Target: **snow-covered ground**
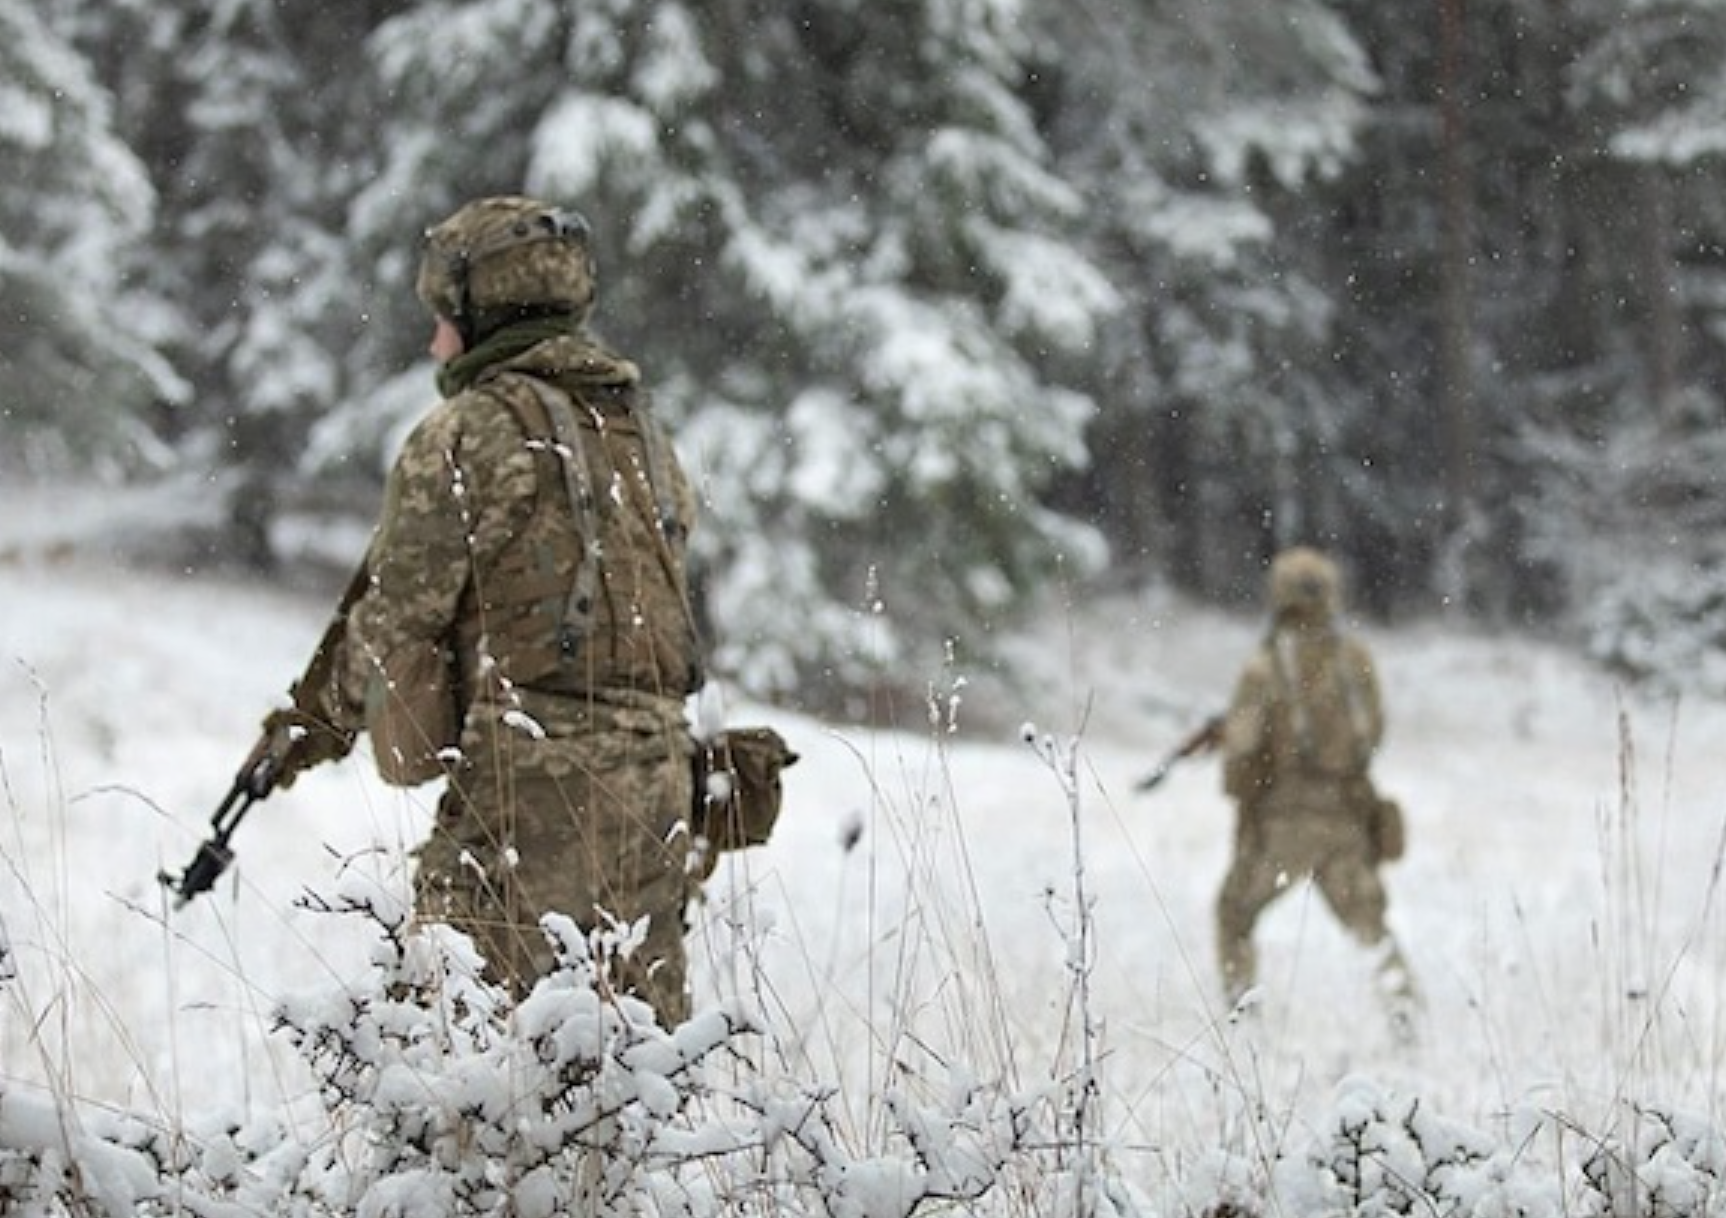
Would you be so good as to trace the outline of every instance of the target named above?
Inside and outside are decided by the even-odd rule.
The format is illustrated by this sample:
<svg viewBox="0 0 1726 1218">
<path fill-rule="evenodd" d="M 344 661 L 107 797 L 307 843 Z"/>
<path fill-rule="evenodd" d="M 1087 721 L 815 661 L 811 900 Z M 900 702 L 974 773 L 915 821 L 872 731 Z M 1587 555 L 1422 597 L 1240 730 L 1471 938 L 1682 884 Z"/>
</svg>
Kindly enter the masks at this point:
<svg viewBox="0 0 1726 1218">
<path fill-rule="evenodd" d="M 829 725 L 763 707 L 734 705 L 731 718 L 779 726 L 804 758 L 787 776 L 787 808 L 773 843 L 724 865 L 692 941 L 699 1001 L 734 988 L 757 994 L 775 1022 L 775 1049 L 807 1076 L 833 1079 L 863 1111 L 887 1074 L 960 1061 L 982 1076 L 1031 1083 L 1077 1065 L 1079 1006 L 1097 1021 L 1101 1091 L 1123 1171 L 1240 1140 L 1243 1114 L 1294 1130 L 1351 1078 L 1423 1097 L 1451 1117 L 1511 1137 L 1528 1112 L 1555 1112 L 1597 1131 L 1638 1099 L 1717 1115 L 1726 1031 L 1726 939 L 1715 893 L 1726 821 L 1726 706 L 1643 701 L 1550 643 L 1435 624 L 1364 632 L 1379 658 L 1391 728 L 1378 775 L 1407 811 L 1410 853 L 1389 871 L 1393 924 L 1417 972 L 1426 1003 L 1418 1044 L 1397 1046 L 1371 997 L 1366 963 L 1305 885 L 1292 889 L 1259 928 L 1264 987 L 1250 1018 L 1223 1019 L 1212 967 L 1211 902 L 1227 860 L 1231 818 L 1211 759 L 1188 760 L 1152 795 L 1134 795 L 1133 782 L 1225 696 L 1260 626 L 1146 590 L 1055 608 L 1011 646 L 1004 672 L 926 673 L 930 704 L 903 707 L 903 731 Z M 313 908 L 347 868 L 399 879 L 434 794 L 387 789 L 360 759 L 314 773 L 253 810 L 235 837 L 239 860 L 213 893 L 177 910 L 156 876 L 189 860 L 263 715 L 298 672 L 328 612 L 323 592 L 127 564 L 139 537 L 176 526 L 157 500 L 9 491 L 0 539 L 0 918 L 16 977 L 0 984 L 0 1088 L 36 1088 L 161 1114 L 276 1105 L 308 1086 L 295 1057 L 270 1034 L 275 1000 L 361 967 L 371 946 L 366 927 Z"/>
</svg>

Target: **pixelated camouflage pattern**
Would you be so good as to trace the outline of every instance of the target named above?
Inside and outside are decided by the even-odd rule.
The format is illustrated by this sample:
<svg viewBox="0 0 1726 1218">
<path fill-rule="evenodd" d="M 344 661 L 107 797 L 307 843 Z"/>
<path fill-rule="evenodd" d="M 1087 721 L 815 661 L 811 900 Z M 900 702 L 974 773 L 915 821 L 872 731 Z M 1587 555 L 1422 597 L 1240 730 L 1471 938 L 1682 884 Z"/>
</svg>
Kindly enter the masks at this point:
<svg viewBox="0 0 1726 1218">
<path fill-rule="evenodd" d="M 688 1017 L 684 916 L 694 885 L 686 866 L 690 851 L 686 822 L 693 797 L 689 748 L 680 709 L 644 702 L 634 706 L 527 692 L 512 710 L 485 704 L 469 715 L 462 741 L 465 763 L 441 799 L 435 826 L 419 852 L 414 890 L 419 915 L 446 922 L 470 935 L 497 978 L 522 992 L 555 961 L 537 920 L 548 911 L 565 913 L 588 930 L 603 924 L 605 915 L 627 924 L 647 917 L 646 939 L 630 957 L 613 966 L 611 985 L 649 1001 L 667 1027 Z"/>
<path fill-rule="evenodd" d="M 1292 883 L 1310 876 L 1343 925 L 1365 944 L 1386 941 L 1386 900 L 1371 830 L 1372 808 L 1360 796 L 1372 790 L 1365 778 L 1385 728 L 1379 686 L 1371 654 L 1357 639 L 1339 632 L 1334 617 L 1339 601 L 1335 565 L 1314 550 L 1287 551 L 1273 564 L 1269 588 L 1274 617 L 1273 630 L 1240 673 L 1223 728 L 1223 777 L 1225 789 L 1238 806 L 1234 856 L 1217 901 L 1217 949 L 1226 988 L 1234 998 L 1251 985 L 1257 971 L 1251 933 L 1263 909 Z"/>
<path fill-rule="evenodd" d="M 417 296 L 435 314 L 457 320 L 470 319 L 475 333 L 484 334 L 526 308 L 569 309 L 580 323 L 591 311 L 596 291 L 594 266 L 585 237 L 585 222 L 549 204 L 520 196 L 504 196 L 473 201 L 427 232 L 416 284 Z"/>
<path fill-rule="evenodd" d="M 476 390 L 507 402 L 521 420 L 540 466 L 541 502 L 561 498 L 566 461 L 581 458 L 593 493 L 602 560 L 592 563 L 597 583 L 584 613 L 572 618 L 569 572 L 584 561 L 584 539 L 569 511 L 537 511 L 519 528 L 486 586 L 474 589 L 478 608 L 468 619 L 483 624 L 490 658 L 516 683 L 565 690 L 617 688 L 692 692 L 698 682 L 696 649 L 686 597 L 685 529 L 696 509 L 691 489 L 677 466 L 663 459 L 671 451 L 663 437 L 649 438 L 655 422 L 637 403 L 633 365 L 585 362 L 555 382 L 573 405 L 574 438 L 562 441 L 520 361 L 510 361 L 476 384 Z M 573 652 L 561 643 L 560 627 L 587 631 Z M 572 344 L 559 342 L 542 351 L 567 351 Z"/>
<path fill-rule="evenodd" d="M 639 376 L 633 365 L 582 336 L 564 335 L 539 343 L 436 407 L 409 436 L 389 478 L 384 509 L 369 553 L 370 585 L 347 613 L 342 700 L 349 706 L 376 706 L 401 657 L 441 643 L 456 655 L 462 720 L 460 751 L 415 883 L 421 912 L 473 935 L 499 976 L 524 988 L 550 959 L 537 922 L 546 911 L 563 912 L 588 929 L 603 924 L 600 908 L 620 919 L 653 916 L 647 947 L 622 980 L 672 1020 L 685 1011 L 682 918 L 691 884 L 674 830 L 690 814 L 691 754 L 682 705 L 696 667 L 696 644 L 686 600 L 683 539 L 695 516 L 694 494 L 668 445 L 654 473 L 668 482 L 683 529 L 662 534 L 638 428 L 625 424 Z M 584 545 L 549 446 L 524 434 L 516 414 L 496 394 L 504 373 L 552 380 L 583 402 L 584 452 L 610 501 L 602 519 L 599 607 L 570 672 L 545 673 L 536 659 L 555 649 L 542 635 L 557 623 Z"/>
</svg>

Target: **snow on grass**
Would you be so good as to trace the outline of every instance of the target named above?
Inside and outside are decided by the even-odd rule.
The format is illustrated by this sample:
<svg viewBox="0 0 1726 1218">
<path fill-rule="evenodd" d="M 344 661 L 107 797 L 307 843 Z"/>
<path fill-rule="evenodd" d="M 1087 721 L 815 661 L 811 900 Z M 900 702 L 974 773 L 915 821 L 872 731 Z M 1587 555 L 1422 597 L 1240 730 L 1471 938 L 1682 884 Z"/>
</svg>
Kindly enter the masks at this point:
<svg viewBox="0 0 1726 1218">
<path fill-rule="evenodd" d="M 1353 1095 L 1372 1093 L 1380 1116 L 1414 1100 L 1510 1146 L 1554 1115 L 1593 1135 L 1644 1136 L 1645 1110 L 1714 1113 L 1721 1079 L 1726 942 L 1717 890 L 1726 820 L 1726 708 L 1707 702 L 1644 701 L 1547 641 L 1440 624 L 1364 631 L 1379 657 L 1391 730 L 1378 775 L 1408 814 L 1410 851 L 1389 873 L 1392 923 L 1414 966 L 1426 1004 L 1418 1044 L 1399 1046 L 1372 998 L 1368 965 L 1309 888 L 1295 884 L 1260 926 L 1263 984 L 1254 1010 L 1234 1020 L 1218 1006 L 1210 905 L 1228 858 L 1231 816 L 1210 758 L 1187 760 L 1150 796 L 1131 787 L 1185 731 L 1221 705 L 1260 625 L 1147 590 L 1056 609 L 1010 647 L 1002 670 L 928 674 L 933 708 L 907 707 L 901 730 L 826 724 L 762 707 L 732 708 L 732 720 L 772 723 L 800 753 L 774 842 L 724 862 L 690 937 L 699 1010 L 734 999 L 761 1013 L 775 1065 L 829 1085 L 857 1130 L 880 1121 L 888 1082 L 944 1079 L 956 1066 L 1015 1090 L 1066 1076 L 1086 1057 L 1075 1022 L 1074 969 L 1085 970 L 1085 1016 L 1094 1020 L 1099 1121 L 1116 1166 L 1128 1179 L 1204 1181 L 1224 1196 L 1241 1162 L 1341 1136 Z M 239 859 L 214 892 L 178 910 L 156 876 L 188 861 L 266 710 L 277 702 L 321 630 L 326 605 L 310 592 L 132 567 L 98 528 L 39 504 L 12 514 L 41 532 L 0 539 L 0 922 L 13 979 L 0 986 L 0 1090 L 9 1106 L 56 1095 L 177 1117 L 305 1102 L 314 1082 L 271 1026 L 283 998 L 357 975 L 378 949 L 365 927 L 319 912 L 320 896 L 356 882 L 404 892 L 408 851 L 425 829 L 435 788 L 403 793 L 381 785 L 360 758 L 316 772 L 254 809 L 234 837 Z M 1071 790 L 1016 730 L 1022 722 L 1075 751 Z"/>
</svg>

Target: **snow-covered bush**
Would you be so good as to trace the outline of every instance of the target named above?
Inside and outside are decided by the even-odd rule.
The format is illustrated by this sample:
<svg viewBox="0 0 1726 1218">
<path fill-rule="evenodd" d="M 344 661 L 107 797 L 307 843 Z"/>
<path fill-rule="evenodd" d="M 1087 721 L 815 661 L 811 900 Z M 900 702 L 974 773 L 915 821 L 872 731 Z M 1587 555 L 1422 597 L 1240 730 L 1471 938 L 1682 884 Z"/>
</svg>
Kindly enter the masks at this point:
<svg viewBox="0 0 1726 1218">
<path fill-rule="evenodd" d="M 592 1215 L 596 1218 L 705 1218 L 750 1213 L 798 1218 L 908 1218 L 915 1213 L 1090 1218 L 1269 1218 L 1282 1213 L 1344 1218 L 1416 1215 L 1450 1218 L 1726 1218 L 1726 1134 L 1707 1118 L 1631 1103 L 1605 1134 L 1555 1111 L 1528 1111 L 1495 1135 L 1445 1117 L 1422 1097 L 1349 1077 L 1302 1135 L 1262 1105 L 1249 1105 L 1262 1127 L 1160 1181 L 1126 1180 L 1113 1165 L 1110 1139 L 1092 1121 L 1103 1079 L 1092 1063 L 1020 1093 L 981 1081 L 953 1062 L 942 1076 L 887 1086 L 862 1133 L 833 1085 L 788 1075 L 766 1020 L 737 1000 L 713 1006 L 674 1030 L 658 1027 L 648 1007 L 609 990 L 607 959 L 633 942 L 626 926 L 586 936 L 558 915 L 544 923 L 561 964 L 518 1003 L 485 981 L 469 940 L 444 928 L 412 926 L 403 901 L 366 880 L 347 880 L 333 900 L 309 902 L 333 915 L 365 917 L 380 932 L 369 970 L 281 1000 L 276 1027 L 300 1053 L 317 1085 L 313 1094 L 243 1118 L 211 1111 L 173 1122 L 0 1085 L 0 1213 L 21 1218 L 160 1216 L 284 1218 Z"/>
<path fill-rule="evenodd" d="M 1005 1213 L 1135 1214 L 1130 1192 L 1064 1143 L 1058 1131 L 1072 1096 L 1059 1084 L 1017 1096 L 977 1081 L 956 1066 L 938 1089 L 886 1091 L 880 1145 L 858 1146 L 828 1087 L 768 1073 L 754 1066 L 763 1024 L 739 1003 L 722 1003 L 667 1031 L 645 1005 L 609 990 L 607 958 L 630 947 L 627 927 L 586 936 L 559 914 L 544 921 L 561 964 L 518 1003 L 480 977 L 483 965 L 466 938 L 444 927 L 416 928 L 400 898 L 369 881 L 351 880 L 320 909 L 369 919 L 382 932 L 367 974 L 282 1000 L 275 1018 L 317 1079 L 316 1110 L 209 1119 L 196 1127 L 172 1127 L 132 1115 L 87 1111 L 72 1100 L 0 1094 L 0 1212 L 25 1218 L 53 1215 L 279 1215 L 292 1218 L 492 1215 L 528 1218 L 567 1213 L 695 1218 L 750 1212 L 844 1218 L 900 1218 L 947 1203 Z"/>
<path fill-rule="evenodd" d="M 1726 1213 L 1726 1137 L 1704 1118 L 1645 1105 L 1632 1109 L 1627 1129 L 1614 1138 L 1596 1139 L 1582 1164 L 1582 1201 L 1574 1212 L 1586 1218 L 1635 1215 L 1639 1218 L 1718 1218 Z"/>
<path fill-rule="evenodd" d="M 470 941 L 446 928 L 414 924 L 404 896 L 382 881 L 346 872 L 333 896 L 300 901 L 317 916 L 360 920 L 372 946 L 368 962 L 277 999 L 273 1029 L 298 1054 L 314 1086 L 255 1112 L 184 1110 L 169 1118 L 91 1105 L 62 1088 L 30 1092 L 0 1076 L 0 1217 L 282 1218 L 589 1215 L 599 1218 L 704 1218 L 752 1214 L 785 1218 L 1281 1218 L 1382 1218 L 1726 1218 L 1726 1138 L 1715 1120 L 1621 1098 L 1605 1118 L 1514 1106 L 1485 1131 L 1445 1115 L 1426 1096 L 1389 1089 L 1360 1074 L 1346 1078 L 1314 1114 L 1282 1107 L 1257 1067 L 1230 1074 L 1208 1102 L 1227 1116 L 1207 1142 L 1203 1104 L 1189 1107 L 1200 1151 L 1110 1114 L 1117 1084 L 1138 1104 L 1180 1084 L 1126 1070 L 1105 1046 L 1103 1010 L 1091 993 L 1101 924 L 1096 921 L 1078 745 L 1025 724 L 1022 736 L 1056 779 L 1070 811 L 1072 891 L 1044 890 L 1046 910 L 1065 944 L 1056 971 L 1030 978 L 1064 1030 L 1051 1065 L 1033 1058 L 1038 1029 L 1019 1019 L 999 1024 L 1008 1044 L 967 1036 L 955 1052 L 896 991 L 881 1003 L 891 1017 L 864 1025 L 879 1062 L 864 1091 L 820 1077 L 794 1043 L 807 1030 L 782 1026 L 749 997 L 725 998 L 673 1030 L 659 1027 L 647 1007 L 611 991 L 609 961 L 638 942 L 637 928 L 617 924 L 586 936 L 562 916 L 543 923 L 560 965 L 519 1001 L 486 982 Z M 1209 1030 L 1244 1068 L 1268 1026 L 1248 1020 Z M 956 965 L 939 1016 L 963 1023 L 991 999 L 964 986 Z M 0 923 L 0 992 L 27 989 L 30 956 L 13 957 Z M 937 746 L 947 739 L 958 704 L 957 688 L 928 704 Z M 1027 1087 L 978 1072 L 968 1054 L 993 1050 L 999 1075 L 1040 1080 Z M 935 869 L 925 899 L 953 874 Z M 48 1022 L 27 1003 L 26 1023 Z"/>
<path fill-rule="evenodd" d="M 1564 1213 L 1559 1179 L 1542 1176 L 1519 1163 L 1516 1146 L 1502 1147 L 1489 1135 L 1441 1116 L 1418 1096 L 1400 1095 L 1354 1077 L 1339 1085 L 1329 1115 L 1302 1158 L 1282 1165 L 1278 1176 L 1283 1200 L 1294 1212 L 1378 1218 L 1382 1215 L 1449 1215 L 1455 1218 L 1527 1218 Z"/>
</svg>

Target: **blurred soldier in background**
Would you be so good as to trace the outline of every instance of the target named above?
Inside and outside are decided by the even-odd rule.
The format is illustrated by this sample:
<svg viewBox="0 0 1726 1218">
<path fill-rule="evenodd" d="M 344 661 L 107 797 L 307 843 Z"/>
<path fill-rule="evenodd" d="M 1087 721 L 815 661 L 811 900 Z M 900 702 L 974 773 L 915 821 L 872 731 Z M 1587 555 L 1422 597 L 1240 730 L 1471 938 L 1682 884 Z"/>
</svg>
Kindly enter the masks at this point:
<svg viewBox="0 0 1726 1218">
<path fill-rule="evenodd" d="M 1377 955 L 1378 975 L 1399 1029 L 1406 1030 L 1415 994 L 1404 959 L 1386 925 L 1387 898 L 1378 867 L 1402 854 L 1401 809 L 1376 793 L 1368 770 L 1385 728 L 1372 656 L 1359 641 L 1339 631 L 1340 583 L 1335 563 L 1316 550 L 1299 546 L 1277 555 L 1268 574 L 1272 620 L 1268 634 L 1239 677 L 1222 733 L 1224 787 L 1238 807 L 1234 856 L 1217 901 L 1217 945 L 1225 998 L 1236 1006 L 1258 980 L 1253 931 L 1261 912 L 1288 887 L 1309 876 L 1344 926 Z"/>
</svg>

